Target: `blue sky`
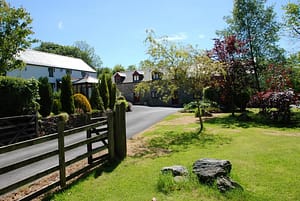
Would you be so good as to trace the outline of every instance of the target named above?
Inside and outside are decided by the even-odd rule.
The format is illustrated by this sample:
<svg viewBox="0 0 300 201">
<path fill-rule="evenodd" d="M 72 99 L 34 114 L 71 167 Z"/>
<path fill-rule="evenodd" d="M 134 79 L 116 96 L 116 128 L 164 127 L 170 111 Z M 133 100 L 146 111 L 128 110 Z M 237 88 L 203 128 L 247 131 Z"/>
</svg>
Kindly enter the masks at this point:
<svg viewBox="0 0 300 201">
<path fill-rule="evenodd" d="M 215 32 L 226 27 L 223 17 L 231 14 L 233 6 L 233 0 L 84 0 L 6 0 L 12 7 L 24 7 L 30 14 L 33 19 L 32 27 L 35 33 L 34 38 L 47 42 L 52 42 L 63 45 L 73 45 L 75 41 L 85 41 L 91 46 L 95 48 L 96 54 L 100 56 L 103 62 L 103 66 L 112 68 L 115 64 L 121 64 L 126 67 L 130 65 L 138 65 L 140 61 L 149 58 L 146 54 L 146 46 L 144 43 L 147 29 L 153 29 L 158 36 L 167 35 L 171 39 L 177 42 L 195 45 L 202 49 L 211 49 L 213 45 L 212 39 L 216 37 Z M 288 2 L 287 0 L 268 0 L 268 5 L 275 5 L 275 11 L 279 20 L 283 12 L 280 8 Z M 287 46 L 287 42 L 282 42 L 282 46 Z"/>
</svg>

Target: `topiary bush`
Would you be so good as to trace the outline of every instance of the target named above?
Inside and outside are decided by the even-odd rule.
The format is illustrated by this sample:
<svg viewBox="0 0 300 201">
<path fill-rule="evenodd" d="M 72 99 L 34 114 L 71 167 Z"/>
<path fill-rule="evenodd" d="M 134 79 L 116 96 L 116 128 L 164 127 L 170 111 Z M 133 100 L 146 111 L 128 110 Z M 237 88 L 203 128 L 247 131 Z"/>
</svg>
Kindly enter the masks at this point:
<svg viewBox="0 0 300 201">
<path fill-rule="evenodd" d="M 81 111 L 81 109 L 84 113 L 91 112 L 92 112 L 92 109 L 88 99 L 87 98 L 87 97 L 82 94 L 78 93 L 76 94 L 74 94 L 74 102 L 76 110 L 77 111 Z"/>
<path fill-rule="evenodd" d="M 4 76 L 0 76 L 0 115 L 1 117 L 27 114 L 31 114 L 35 113 L 38 109 L 39 105 L 37 101 L 39 97 L 38 90 L 38 81 L 34 79 L 27 79 L 19 78 Z"/>
</svg>

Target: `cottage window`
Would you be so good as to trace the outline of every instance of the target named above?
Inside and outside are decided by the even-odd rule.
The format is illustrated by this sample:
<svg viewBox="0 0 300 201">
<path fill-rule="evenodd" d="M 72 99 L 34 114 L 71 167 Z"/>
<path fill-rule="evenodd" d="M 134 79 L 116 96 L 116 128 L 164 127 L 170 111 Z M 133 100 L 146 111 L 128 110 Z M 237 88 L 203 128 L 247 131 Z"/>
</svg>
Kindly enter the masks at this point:
<svg viewBox="0 0 300 201">
<path fill-rule="evenodd" d="M 48 69 L 49 77 L 54 77 L 54 68 L 50 67 Z"/>
<path fill-rule="evenodd" d="M 153 72 L 152 75 L 152 80 L 159 80 L 160 78 L 160 73 L 158 72 Z"/>
<path fill-rule="evenodd" d="M 140 81 L 140 76 L 138 75 L 133 75 L 133 82 L 137 82 Z"/>
</svg>

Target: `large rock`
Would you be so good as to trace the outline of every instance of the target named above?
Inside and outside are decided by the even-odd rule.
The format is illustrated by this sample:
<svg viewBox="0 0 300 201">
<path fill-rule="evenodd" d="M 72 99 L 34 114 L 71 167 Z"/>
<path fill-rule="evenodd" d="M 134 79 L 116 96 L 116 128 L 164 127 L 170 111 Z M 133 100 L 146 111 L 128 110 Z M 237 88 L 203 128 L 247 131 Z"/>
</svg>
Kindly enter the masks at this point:
<svg viewBox="0 0 300 201">
<path fill-rule="evenodd" d="M 193 165 L 193 171 L 197 176 L 200 182 L 203 183 L 213 183 L 217 177 L 222 176 L 226 176 L 230 173 L 231 169 L 231 163 L 227 160 L 223 160 L 211 159 L 205 158 L 207 159 L 201 159 L 196 161 Z"/>
<path fill-rule="evenodd" d="M 193 171 L 197 176 L 200 183 L 208 184 L 211 185 L 215 183 L 216 180 L 218 189 L 222 192 L 224 192 L 231 189 L 235 189 L 236 187 L 240 187 L 242 190 L 242 187 L 238 184 L 229 178 L 229 176 L 232 166 L 229 160 L 223 160 L 204 158 L 206 159 L 201 159 L 196 161 L 193 165 Z"/>
</svg>

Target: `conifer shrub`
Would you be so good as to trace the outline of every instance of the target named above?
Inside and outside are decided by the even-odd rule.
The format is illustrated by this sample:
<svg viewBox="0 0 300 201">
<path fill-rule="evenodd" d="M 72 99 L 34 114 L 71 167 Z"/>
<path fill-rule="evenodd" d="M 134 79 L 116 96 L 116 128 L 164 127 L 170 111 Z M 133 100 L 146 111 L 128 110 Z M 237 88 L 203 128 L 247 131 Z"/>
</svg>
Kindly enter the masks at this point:
<svg viewBox="0 0 300 201">
<path fill-rule="evenodd" d="M 62 111 L 66 112 L 69 114 L 73 114 L 75 110 L 74 100 L 71 79 L 70 75 L 65 75 L 67 76 L 62 77 L 61 91 L 60 100 L 62 107 Z"/>
<path fill-rule="evenodd" d="M 99 92 L 101 97 L 103 101 L 105 111 L 109 106 L 109 92 L 107 82 L 106 74 L 104 73 L 103 73 L 100 80 L 99 88 Z"/>
<path fill-rule="evenodd" d="M 88 99 L 87 98 L 87 97 L 82 94 L 78 93 L 76 94 L 74 94 L 74 104 L 77 112 L 78 111 L 83 111 L 84 113 L 91 112 L 92 110 L 91 106 Z"/>
<path fill-rule="evenodd" d="M 40 106 L 39 113 L 44 117 L 50 115 L 52 109 L 53 101 L 53 95 L 52 88 L 48 81 L 48 78 L 46 77 L 42 77 L 40 78 L 39 79 L 39 94 L 40 98 L 38 102 L 39 102 Z"/>
<path fill-rule="evenodd" d="M 90 102 L 92 109 L 98 110 L 102 112 L 105 110 L 104 107 L 103 101 L 100 95 L 99 91 L 98 86 L 94 86 L 96 87 L 93 87 L 91 96 L 90 101 Z"/>
<path fill-rule="evenodd" d="M 6 76 L 0 76 L 0 115 L 1 117 L 27 114 L 31 114 L 35 113 L 38 109 L 39 105 L 37 101 L 39 97 L 38 88 L 38 81 L 34 79 L 29 79 L 18 78 Z"/>
</svg>

